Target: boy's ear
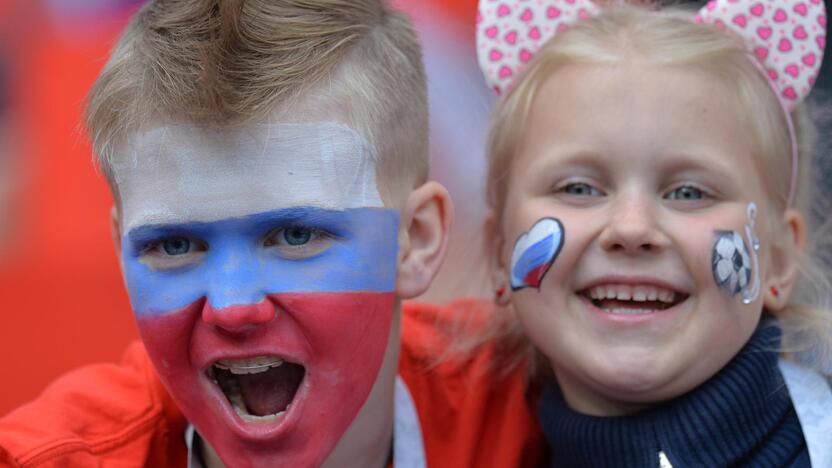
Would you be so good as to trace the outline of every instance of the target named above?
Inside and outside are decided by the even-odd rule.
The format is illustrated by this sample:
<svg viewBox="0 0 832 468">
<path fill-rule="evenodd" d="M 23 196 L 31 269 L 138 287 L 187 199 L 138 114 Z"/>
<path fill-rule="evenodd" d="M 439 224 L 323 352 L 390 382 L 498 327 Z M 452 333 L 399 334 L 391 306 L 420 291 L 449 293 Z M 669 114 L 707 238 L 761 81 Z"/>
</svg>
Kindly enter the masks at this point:
<svg viewBox="0 0 832 468">
<path fill-rule="evenodd" d="M 120 216 L 119 211 L 115 205 L 111 209 L 111 218 L 110 220 L 111 236 L 115 249 L 120 266 L 122 266 L 122 260 L 121 249 L 122 251 L 121 237 Z"/>
<path fill-rule="evenodd" d="M 800 273 L 800 259 L 804 253 L 806 246 L 806 227 L 804 218 L 800 212 L 794 209 L 790 209 L 785 212 L 782 226 L 786 227 L 782 242 L 772 246 L 769 266 L 764 285 L 764 305 L 768 310 L 777 311 L 786 306 L 790 295 Z"/>
<path fill-rule="evenodd" d="M 400 249 L 396 285 L 396 291 L 400 297 L 406 299 L 415 297 L 425 292 L 438 271 L 446 252 L 450 228 L 453 218 L 453 206 L 447 190 L 438 182 L 430 181 L 411 191 L 402 213 L 399 241 Z"/>
</svg>

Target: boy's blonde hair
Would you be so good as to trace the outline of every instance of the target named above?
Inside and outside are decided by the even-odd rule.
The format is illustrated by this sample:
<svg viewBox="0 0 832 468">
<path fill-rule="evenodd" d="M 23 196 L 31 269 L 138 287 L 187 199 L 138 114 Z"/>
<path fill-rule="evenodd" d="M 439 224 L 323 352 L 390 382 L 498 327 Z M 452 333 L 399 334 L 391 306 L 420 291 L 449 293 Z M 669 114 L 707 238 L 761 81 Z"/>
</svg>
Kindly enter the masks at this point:
<svg viewBox="0 0 832 468">
<path fill-rule="evenodd" d="M 309 117 L 340 118 L 364 136 L 376 150 L 378 178 L 382 195 L 399 186 L 409 187 L 426 180 L 428 167 L 428 135 L 426 82 L 418 41 L 406 16 L 389 10 L 382 0 L 158 0 L 149 2 L 134 15 L 89 95 L 85 122 L 93 148 L 116 196 L 112 163 L 120 146 L 135 132 L 160 119 L 206 126 L 226 127 L 266 120 L 278 110 L 281 118 L 296 119 L 295 109 Z"/>
<path fill-rule="evenodd" d="M 770 84 L 751 60 L 742 39 L 713 27 L 694 23 L 691 12 L 667 10 L 657 12 L 631 6 L 620 5 L 604 8 L 598 16 L 576 23 L 543 46 L 510 91 L 499 101 L 493 113 L 487 148 L 489 166 L 487 182 L 487 202 L 492 213 L 494 230 L 499 229 L 505 201 L 507 180 L 513 156 L 519 152 L 532 105 L 541 87 L 557 69 L 574 64 L 615 64 L 635 59 L 647 65 L 701 70 L 713 75 L 731 89 L 736 98 L 736 116 L 744 123 L 751 140 L 753 153 L 760 159 L 757 173 L 770 195 L 762 207 L 774 215 L 768 229 L 775 244 L 787 255 L 797 255 L 783 237 L 782 214 L 787 209 L 791 170 L 791 143 L 785 115 Z M 827 372 L 832 358 L 832 318 L 830 313 L 828 278 L 810 250 L 802 259 L 803 273 L 797 292 L 788 306 L 777 314 L 783 331 L 783 350 L 792 352 L 809 351 L 814 366 Z M 798 137 L 800 175 L 797 180 L 798 206 L 804 206 L 809 194 L 808 170 L 811 163 L 811 149 L 814 137 L 811 125 L 801 109 L 792 113 Z M 496 324 L 494 334 L 512 340 L 520 333 L 518 324 L 509 317 Z M 486 248 L 493 250 L 497 247 L 494 232 L 486 234 Z"/>
</svg>

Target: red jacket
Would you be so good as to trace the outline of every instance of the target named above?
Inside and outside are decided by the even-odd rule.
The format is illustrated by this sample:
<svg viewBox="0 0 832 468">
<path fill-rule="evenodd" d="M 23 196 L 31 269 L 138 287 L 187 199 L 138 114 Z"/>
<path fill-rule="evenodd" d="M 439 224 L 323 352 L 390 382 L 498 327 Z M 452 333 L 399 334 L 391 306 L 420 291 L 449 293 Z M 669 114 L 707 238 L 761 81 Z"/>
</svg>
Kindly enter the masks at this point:
<svg viewBox="0 0 832 468">
<path fill-rule="evenodd" d="M 141 343 L 130 344 L 120 365 L 102 364 L 84 367 L 61 377 L 51 384 L 38 399 L 19 408 L 0 420 L 0 466 L 25 467 L 136 467 L 187 466 L 184 432 L 188 423 L 159 381 Z M 488 304 L 467 300 L 441 307 L 408 302 L 403 308 L 402 343 L 399 374 L 406 384 L 417 409 L 428 468 L 537 466 L 540 462 L 544 443 L 526 395 L 525 369 L 519 367 L 503 379 L 490 367 L 493 349 L 487 346 L 465 361 L 447 360 L 437 364 L 438 354 L 454 335 L 442 331 L 460 311 L 484 310 Z"/>
</svg>

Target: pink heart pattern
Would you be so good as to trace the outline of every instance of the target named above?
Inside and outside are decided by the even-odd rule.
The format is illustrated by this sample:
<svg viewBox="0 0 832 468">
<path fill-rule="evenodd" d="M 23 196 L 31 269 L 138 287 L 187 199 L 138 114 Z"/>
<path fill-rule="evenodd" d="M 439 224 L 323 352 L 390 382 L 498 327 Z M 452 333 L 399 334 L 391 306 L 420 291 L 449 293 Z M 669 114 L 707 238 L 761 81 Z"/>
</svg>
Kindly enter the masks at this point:
<svg viewBox="0 0 832 468">
<path fill-rule="evenodd" d="M 756 58 L 763 66 L 789 109 L 805 98 L 815 81 L 822 61 L 825 41 L 826 14 L 823 0 L 711 0 L 697 14 L 694 20 L 734 31 L 746 40 L 752 59 Z M 505 92 L 523 71 L 538 49 L 554 35 L 568 28 L 570 24 L 596 14 L 599 8 L 590 0 L 542 0 L 530 1 L 480 0 L 477 21 L 477 47 L 479 63 L 489 85 L 499 94 Z"/>
<path fill-rule="evenodd" d="M 597 14 L 598 8 L 591 0 L 550 0 L 521 2 L 519 8 L 516 1 L 500 0 L 480 0 L 479 5 L 477 28 L 477 47 L 479 63 L 489 85 L 499 94 L 508 90 L 513 82 L 523 71 L 538 49 L 556 33 L 581 19 Z"/>
<path fill-rule="evenodd" d="M 781 95 L 782 99 L 790 110 L 805 98 L 816 78 L 821 64 L 825 42 L 825 28 L 817 25 L 825 25 L 826 19 L 825 9 L 822 1 L 813 0 L 711 0 L 699 12 L 695 21 L 726 27 L 745 39 L 751 53 L 762 65 Z"/>
</svg>

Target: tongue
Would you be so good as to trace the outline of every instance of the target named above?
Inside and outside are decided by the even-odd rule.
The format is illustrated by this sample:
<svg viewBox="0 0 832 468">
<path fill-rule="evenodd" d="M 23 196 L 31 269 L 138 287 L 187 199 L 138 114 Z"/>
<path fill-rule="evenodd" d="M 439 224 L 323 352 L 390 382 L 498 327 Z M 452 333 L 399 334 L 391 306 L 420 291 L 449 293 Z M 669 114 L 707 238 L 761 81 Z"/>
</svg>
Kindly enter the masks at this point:
<svg viewBox="0 0 832 468">
<path fill-rule="evenodd" d="M 245 374 L 237 376 L 243 400 L 249 413 L 258 416 L 272 415 L 284 410 L 292 401 L 304 374 L 303 366 L 285 363 L 279 367 L 273 368 L 266 372 L 255 374 Z"/>
</svg>

